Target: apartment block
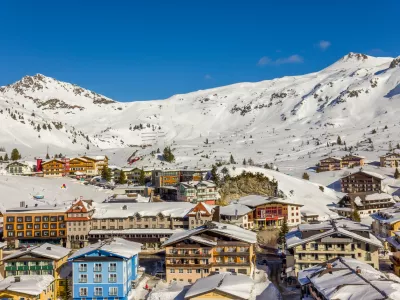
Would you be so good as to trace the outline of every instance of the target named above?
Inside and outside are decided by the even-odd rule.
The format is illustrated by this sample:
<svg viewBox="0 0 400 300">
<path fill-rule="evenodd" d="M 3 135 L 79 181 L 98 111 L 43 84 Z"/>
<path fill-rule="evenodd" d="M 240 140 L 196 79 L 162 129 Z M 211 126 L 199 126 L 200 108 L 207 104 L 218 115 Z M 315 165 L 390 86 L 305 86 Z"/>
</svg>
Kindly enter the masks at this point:
<svg viewBox="0 0 400 300">
<path fill-rule="evenodd" d="M 88 245 L 88 233 L 91 229 L 91 222 L 92 216 L 95 211 L 94 205 L 92 200 L 86 200 L 80 199 L 75 201 L 72 205 L 66 212 L 67 236 L 67 247 L 74 249 L 78 249 L 84 247 Z"/>
<path fill-rule="evenodd" d="M 383 243 L 385 251 L 389 249 L 389 246 L 387 242 L 387 238 L 395 236 L 395 232 L 400 231 L 400 208 L 397 203 L 395 206 L 391 208 L 385 209 L 370 215 L 373 220 L 371 227 L 373 234 Z"/>
<path fill-rule="evenodd" d="M 378 193 L 372 192 L 365 193 L 354 193 L 346 195 L 340 200 L 337 206 L 330 209 L 336 212 L 340 215 L 344 217 L 351 217 L 354 209 L 358 212 L 361 218 L 369 217 L 369 215 L 377 212 L 384 209 L 388 208 L 393 207 L 396 203 L 391 195 L 384 193 Z"/>
<path fill-rule="evenodd" d="M 68 260 L 72 264 L 73 274 L 73 288 L 72 295 L 73 299 L 102 299 L 109 298 L 126 300 L 135 280 L 138 278 L 138 254 L 141 249 L 141 244 L 127 241 L 123 239 L 115 238 L 110 240 L 102 241 L 81 249 L 74 253 Z"/>
<path fill-rule="evenodd" d="M 7 209 L 4 215 L 4 238 L 9 246 L 16 247 L 23 245 L 35 245 L 47 242 L 60 245 L 65 246 L 67 234 L 65 215 L 66 208 L 62 207 L 43 205 L 37 205 L 30 207 L 23 202 L 20 202 L 20 207 Z"/>
<path fill-rule="evenodd" d="M 397 166 L 395 165 L 399 166 L 400 156 L 400 154 L 393 152 L 391 153 L 387 153 L 386 155 L 380 156 L 380 166 L 383 167 L 388 167 L 393 168 Z"/>
<path fill-rule="evenodd" d="M 210 205 L 215 205 L 216 201 L 220 198 L 220 196 L 214 183 L 210 181 L 190 181 L 188 182 L 181 182 L 178 187 L 177 200 L 179 201 L 190 202 L 194 203 L 203 202 Z"/>
<path fill-rule="evenodd" d="M 341 178 L 341 191 L 344 193 L 376 192 L 381 192 L 382 188 L 382 182 L 385 177 L 377 173 L 361 170 L 360 171 L 353 173 Z"/>
<path fill-rule="evenodd" d="M 382 243 L 372 234 L 369 226 L 344 219 L 327 221 L 317 224 L 301 224 L 296 231 L 289 232 L 286 236 L 287 250 L 289 254 L 287 256 L 287 276 L 297 276 L 301 270 L 314 266 L 339 256 L 340 257 L 352 258 L 369 264 L 378 270 L 379 264 L 378 250 L 382 247 Z"/>
<path fill-rule="evenodd" d="M 252 229 L 254 226 L 253 213 L 253 209 L 245 205 L 233 202 L 226 206 L 220 206 L 220 216 L 221 222 L 225 222 L 239 226 L 246 229 Z"/>
<path fill-rule="evenodd" d="M 342 159 L 337 157 L 329 157 L 321 160 L 320 161 L 318 167 L 318 171 L 322 172 L 327 171 L 341 170 L 342 167 L 341 164 Z"/>
<path fill-rule="evenodd" d="M 254 247 L 257 242 L 257 235 L 253 232 L 234 225 L 213 222 L 209 222 L 204 225 L 193 229 L 177 233 L 171 236 L 163 245 L 166 250 L 166 276 L 167 282 L 176 281 L 186 283 L 193 283 L 197 280 L 208 276 L 212 273 L 216 273 L 229 272 L 237 274 L 251 275 L 254 269 L 255 254 Z"/>
</svg>

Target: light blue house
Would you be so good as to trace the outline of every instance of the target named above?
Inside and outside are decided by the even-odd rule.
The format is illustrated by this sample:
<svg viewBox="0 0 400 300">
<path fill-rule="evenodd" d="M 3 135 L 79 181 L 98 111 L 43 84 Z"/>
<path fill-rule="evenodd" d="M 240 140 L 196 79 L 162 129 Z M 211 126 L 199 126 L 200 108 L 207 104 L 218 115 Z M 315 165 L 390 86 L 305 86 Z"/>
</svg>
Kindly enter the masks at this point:
<svg viewBox="0 0 400 300">
<path fill-rule="evenodd" d="M 72 262 L 73 272 L 73 299 L 123 299 L 128 299 L 128 295 L 132 287 L 132 281 L 137 278 L 138 260 L 138 254 L 143 246 L 139 243 L 132 242 L 119 238 L 112 238 L 114 239 L 99 242 L 88 246 L 79 250 L 67 260 Z"/>
</svg>

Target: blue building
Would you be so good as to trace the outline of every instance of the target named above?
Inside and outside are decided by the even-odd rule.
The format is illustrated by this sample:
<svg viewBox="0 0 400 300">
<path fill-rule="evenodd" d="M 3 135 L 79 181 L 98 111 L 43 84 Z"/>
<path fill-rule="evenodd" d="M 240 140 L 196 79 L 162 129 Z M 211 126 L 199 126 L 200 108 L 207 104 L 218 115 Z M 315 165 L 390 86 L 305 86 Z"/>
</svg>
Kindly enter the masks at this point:
<svg viewBox="0 0 400 300">
<path fill-rule="evenodd" d="M 79 250 L 67 260 L 72 262 L 73 272 L 73 299 L 112 299 L 127 299 L 132 286 L 132 281 L 136 279 L 138 275 L 137 271 L 138 267 L 138 254 L 141 249 L 142 244 L 129 241 L 119 238 L 114 238 L 111 240 L 106 240 L 88 246 Z"/>
</svg>

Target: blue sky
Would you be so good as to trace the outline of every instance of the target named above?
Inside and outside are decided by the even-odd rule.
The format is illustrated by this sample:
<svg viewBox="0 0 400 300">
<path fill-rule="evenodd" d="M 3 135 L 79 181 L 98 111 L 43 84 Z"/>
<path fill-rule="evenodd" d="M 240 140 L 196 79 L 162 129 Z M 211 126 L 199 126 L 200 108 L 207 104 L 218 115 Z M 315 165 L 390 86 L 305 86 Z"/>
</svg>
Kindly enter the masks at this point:
<svg viewBox="0 0 400 300">
<path fill-rule="evenodd" d="M 120 101 L 142 100 L 166 98 L 172 95 L 245 81 L 258 81 L 282 76 L 309 73 L 328 66 L 348 52 L 359 52 L 377 56 L 400 56 L 399 22 L 395 12 L 400 11 L 400 0 L 375 1 L 341 0 L 329 1 L 299 0 L 263 1 L 220 1 L 216 0 L 190 1 L 124 1 L 80 0 L 58 1 L 2 0 L 0 12 L 0 85 L 9 84 L 25 76 L 39 73 L 61 80 L 77 84 Z"/>
</svg>

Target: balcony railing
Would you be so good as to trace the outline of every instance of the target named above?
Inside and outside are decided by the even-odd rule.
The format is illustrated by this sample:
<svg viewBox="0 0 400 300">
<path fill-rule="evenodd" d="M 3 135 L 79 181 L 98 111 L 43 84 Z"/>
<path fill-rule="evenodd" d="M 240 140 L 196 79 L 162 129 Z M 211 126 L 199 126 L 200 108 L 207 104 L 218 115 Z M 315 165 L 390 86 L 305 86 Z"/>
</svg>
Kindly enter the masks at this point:
<svg viewBox="0 0 400 300">
<path fill-rule="evenodd" d="M 116 267 L 109 267 L 108 270 L 110 272 L 116 272 Z"/>
<path fill-rule="evenodd" d="M 87 268 L 79 268 L 79 272 L 87 272 Z"/>
<path fill-rule="evenodd" d="M 102 278 L 94 278 L 94 282 L 97 283 L 101 283 L 102 282 Z"/>
<path fill-rule="evenodd" d="M 117 281 L 117 279 L 115 278 L 111 278 L 111 276 L 108 280 L 109 283 L 116 283 Z"/>
<path fill-rule="evenodd" d="M 102 270 L 102 268 L 100 267 L 94 267 L 93 271 L 96 272 L 101 272 Z"/>
<path fill-rule="evenodd" d="M 83 279 L 84 278 L 80 278 L 79 281 L 79 283 L 87 283 L 87 278 Z"/>
</svg>

